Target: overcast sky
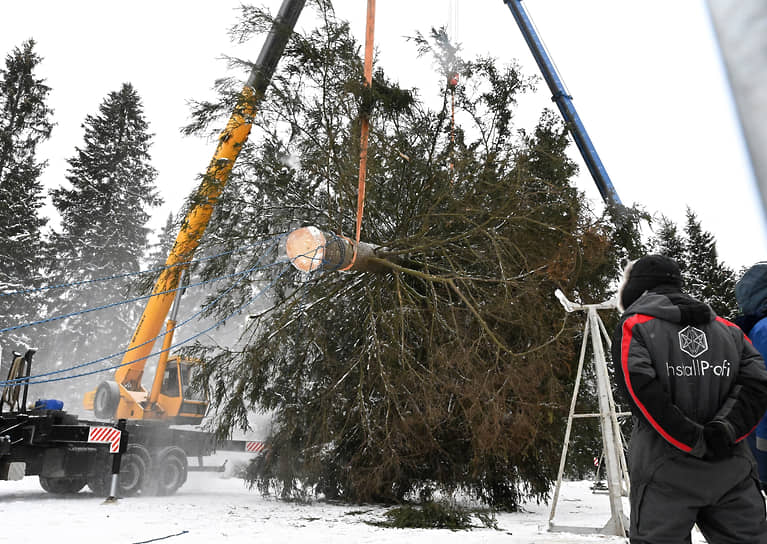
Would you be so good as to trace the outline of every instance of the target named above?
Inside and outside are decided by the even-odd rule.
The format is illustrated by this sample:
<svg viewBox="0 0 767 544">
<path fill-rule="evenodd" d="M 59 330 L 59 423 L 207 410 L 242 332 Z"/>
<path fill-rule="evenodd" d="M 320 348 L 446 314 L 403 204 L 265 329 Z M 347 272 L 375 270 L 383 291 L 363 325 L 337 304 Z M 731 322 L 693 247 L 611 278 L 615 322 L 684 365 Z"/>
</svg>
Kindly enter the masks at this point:
<svg viewBox="0 0 767 544">
<path fill-rule="evenodd" d="M 765 222 L 704 0 L 649 0 L 642 2 L 601 0 L 527 0 L 523 2 L 555 62 L 621 200 L 626 204 L 639 203 L 652 213 L 662 213 L 682 225 L 687 204 L 697 213 L 705 229 L 715 234 L 721 258 L 735 268 L 765 259 Z M 43 61 L 37 72 L 53 88 L 50 97 L 57 124 L 52 137 L 39 151 L 50 163 L 43 180 L 50 187 L 63 182 L 67 163 L 84 136 L 81 125 L 87 114 L 94 114 L 107 93 L 118 90 L 123 82 L 131 82 L 141 95 L 154 137 L 153 163 L 159 171 L 158 186 L 166 202 L 152 225 L 162 225 L 169 212 L 178 210 L 186 194 L 196 186 L 195 176 L 208 165 L 215 143 L 181 136 L 178 129 L 188 120 L 187 100 L 211 97 L 214 79 L 228 75 L 244 78 L 248 75 L 228 72 L 224 54 L 256 59 L 261 42 L 233 46 L 226 31 L 236 19 L 239 0 L 219 0 L 207 2 L 156 1 L 108 2 L 89 0 L 38 0 L 34 3 L 4 2 L 0 10 L 0 52 L 4 56 L 26 39 L 34 38 Z M 539 72 L 503 0 L 378 0 L 375 37 L 380 65 L 404 87 L 419 87 L 423 97 L 434 98 L 440 78 L 431 76 L 429 61 L 416 59 L 414 49 L 403 37 L 444 24 L 463 46 L 465 57 L 486 53 L 503 60 L 518 59 L 531 75 Z M 349 20 L 361 43 L 364 35 L 365 0 L 336 0 L 338 15 Z M 543 82 L 537 96 L 522 102 L 521 124 L 532 127 L 542 106 L 556 109 Z M 577 184 L 598 204 L 600 196 L 573 144 L 571 153 L 583 170 Z M 314 22 L 308 10 L 299 20 L 299 28 L 306 28 Z M 275 14 L 282 0 L 259 1 Z"/>
</svg>

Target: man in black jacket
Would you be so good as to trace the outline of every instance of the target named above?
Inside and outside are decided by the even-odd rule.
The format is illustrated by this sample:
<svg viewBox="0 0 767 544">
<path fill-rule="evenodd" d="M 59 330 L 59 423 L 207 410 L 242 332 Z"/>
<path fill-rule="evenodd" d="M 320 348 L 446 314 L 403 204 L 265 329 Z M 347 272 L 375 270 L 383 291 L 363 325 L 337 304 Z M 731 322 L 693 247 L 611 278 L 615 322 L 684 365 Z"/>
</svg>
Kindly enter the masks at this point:
<svg viewBox="0 0 767 544">
<path fill-rule="evenodd" d="M 715 314 L 709 306 L 681 293 L 682 281 L 679 267 L 672 259 L 650 254 L 629 265 L 618 293 L 619 308 L 624 311 L 612 341 L 612 354 L 619 386 L 630 401 L 634 417 L 629 456 L 631 487 L 631 543 L 690 543 L 692 527 L 696 522 L 709 543 L 767 543 L 767 525 L 764 500 L 759 489 L 753 459 L 744 439 L 754 428 L 767 409 L 767 372 L 761 356 L 738 327 Z"/>
</svg>

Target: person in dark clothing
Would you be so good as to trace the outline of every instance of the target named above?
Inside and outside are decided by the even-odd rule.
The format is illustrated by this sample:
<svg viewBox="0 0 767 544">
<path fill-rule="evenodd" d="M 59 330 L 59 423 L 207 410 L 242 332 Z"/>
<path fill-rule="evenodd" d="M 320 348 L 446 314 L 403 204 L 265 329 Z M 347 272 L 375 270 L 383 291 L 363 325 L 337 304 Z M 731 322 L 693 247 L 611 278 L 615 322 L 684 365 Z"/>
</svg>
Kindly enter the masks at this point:
<svg viewBox="0 0 767 544">
<path fill-rule="evenodd" d="M 760 262 L 750 267 L 736 285 L 735 292 L 738 305 L 742 313 L 734 321 L 750 339 L 757 350 L 765 357 L 767 356 L 767 262 Z M 762 489 L 767 489 L 767 415 L 765 415 L 759 423 L 754 433 L 750 434 L 747 440 L 757 462 L 758 473 Z"/>
<path fill-rule="evenodd" d="M 709 306 L 682 293 L 682 280 L 679 266 L 671 259 L 658 255 L 648 255 L 628 265 L 618 295 L 619 308 L 623 313 L 613 337 L 612 352 L 618 384 L 629 400 L 633 415 L 633 426 L 629 454 L 631 520 L 630 541 L 634 544 L 690 543 L 692 527 L 697 524 L 709 543 L 767 543 L 767 526 L 765 504 L 758 486 L 754 461 L 744 439 L 751 432 L 767 409 L 767 371 L 760 355 L 738 327 L 715 314 Z"/>
</svg>

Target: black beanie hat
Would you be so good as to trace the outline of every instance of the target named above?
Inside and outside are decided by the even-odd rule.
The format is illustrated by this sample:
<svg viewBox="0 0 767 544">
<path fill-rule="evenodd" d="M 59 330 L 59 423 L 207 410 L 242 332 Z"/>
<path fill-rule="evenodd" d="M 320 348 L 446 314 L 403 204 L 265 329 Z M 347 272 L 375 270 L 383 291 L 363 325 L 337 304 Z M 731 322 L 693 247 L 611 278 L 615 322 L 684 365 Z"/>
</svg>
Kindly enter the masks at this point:
<svg viewBox="0 0 767 544">
<path fill-rule="evenodd" d="M 619 307 L 623 309 L 627 308 L 645 292 L 661 285 L 665 285 L 681 289 L 682 285 L 682 278 L 680 268 L 674 260 L 662 255 L 647 255 L 628 265 L 624 273 L 623 283 L 619 289 L 618 296 Z"/>
</svg>

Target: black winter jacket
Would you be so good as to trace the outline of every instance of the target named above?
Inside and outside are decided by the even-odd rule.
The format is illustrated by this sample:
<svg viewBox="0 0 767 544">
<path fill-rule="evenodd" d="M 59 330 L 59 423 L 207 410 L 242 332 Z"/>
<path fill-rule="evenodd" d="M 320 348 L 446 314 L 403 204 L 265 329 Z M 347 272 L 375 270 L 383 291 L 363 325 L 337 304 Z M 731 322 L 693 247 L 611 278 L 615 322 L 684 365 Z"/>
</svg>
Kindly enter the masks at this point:
<svg viewBox="0 0 767 544">
<path fill-rule="evenodd" d="M 677 450 L 698 457 L 706 457 L 707 452 L 702 430 L 705 423 L 715 419 L 726 422 L 734 432 L 734 440 L 739 443 L 753 430 L 767 409 L 767 371 L 760 355 L 738 327 L 715 314 L 708 306 L 671 288 L 659 288 L 645 293 L 624 312 L 613 338 L 612 355 L 618 384 L 630 400 L 633 412 L 640 427 L 648 426 L 656 432 L 640 434 L 665 442 Z M 643 456 L 660 455 L 667 449 L 657 444 L 648 446 Z"/>
</svg>

